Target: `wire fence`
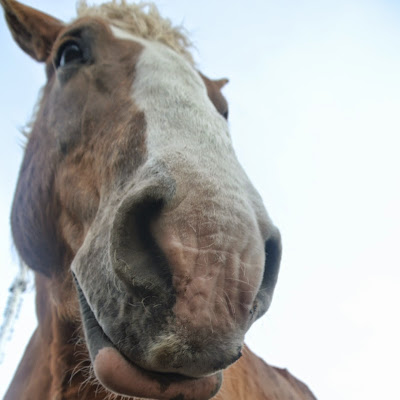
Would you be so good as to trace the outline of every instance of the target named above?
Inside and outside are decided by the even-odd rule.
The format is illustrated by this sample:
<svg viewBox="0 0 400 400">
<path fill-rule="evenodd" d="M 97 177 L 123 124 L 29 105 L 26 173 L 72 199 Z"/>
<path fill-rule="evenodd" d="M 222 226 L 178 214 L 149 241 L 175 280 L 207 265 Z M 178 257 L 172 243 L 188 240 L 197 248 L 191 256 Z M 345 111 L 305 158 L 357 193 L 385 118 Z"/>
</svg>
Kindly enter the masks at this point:
<svg viewBox="0 0 400 400">
<path fill-rule="evenodd" d="M 9 293 L 3 316 L 3 321 L 0 328 L 0 364 L 4 363 L 3 362 L 7 344 L 11 340 L 14 329 L 14 325 L 18 317 L 23 300 L 23 295 L 26 291 L 28 286 L 29 280 L 28 268 L 22 261 L 17 275 L 9 289 Z"/>
</svg>

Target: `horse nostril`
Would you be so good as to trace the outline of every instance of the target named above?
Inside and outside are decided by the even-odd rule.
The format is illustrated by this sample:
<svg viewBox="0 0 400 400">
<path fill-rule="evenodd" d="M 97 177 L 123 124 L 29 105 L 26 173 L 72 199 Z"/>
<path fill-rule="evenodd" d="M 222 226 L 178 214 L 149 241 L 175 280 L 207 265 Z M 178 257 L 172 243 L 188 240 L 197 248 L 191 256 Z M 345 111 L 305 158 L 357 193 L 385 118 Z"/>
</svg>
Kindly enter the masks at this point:
<svg viewBox="0 0 400 400">
<path fill-rule="evenodd" d="M 134 205 L 132 210 L 128 211 L 125 217 L 124 231 L 121 232 L 121 242 L 124 244 L 127 251 L 134 246 L 139 246 L 147 252 L 155 247 L 155 242 L 150 232 L 150 222 L 160 214 L 163 204 L 162 200 L 149 200 L 144 202 Z"/>
<path fill-rule="evenodd" d="M 281 258 L 282 249 L 281 242 L 281 238 L 278 230 L 277 233 L 265 242 L 265 253 L 266 257 L 262 285 L 262 287 L 273 291 L 277 280 Z"/>
<path fill-rule="evenodd" d="M 280 233 L 277 229 L 265 243 L 265 261 L 264 272 L 260 288 L 253 305 L 253 307 L 250 311 L 251 318 L 254 322 L 254 319 L 259 317 L 267 311 L 270 305 L 277 280 L 279 271 L 282 250 Z"/>
<path fill-rule="evenodd" d="M 164 199 L 160 196 L 154 196 L 154 192 L 148 191 L 151 193 L 143 193 L 138 196 L 133 196 L 124 201 L 117 211 L 111 234 L 110 247 L 114 271 L 129 290 L 143 290 L 158 293 L 160 288 L 171 287 L 171 279 L 168 266 L 164 256 L 150 231 L 150 225 L 153 220 L 159 217 L 164 205 Z"/>
</svg>

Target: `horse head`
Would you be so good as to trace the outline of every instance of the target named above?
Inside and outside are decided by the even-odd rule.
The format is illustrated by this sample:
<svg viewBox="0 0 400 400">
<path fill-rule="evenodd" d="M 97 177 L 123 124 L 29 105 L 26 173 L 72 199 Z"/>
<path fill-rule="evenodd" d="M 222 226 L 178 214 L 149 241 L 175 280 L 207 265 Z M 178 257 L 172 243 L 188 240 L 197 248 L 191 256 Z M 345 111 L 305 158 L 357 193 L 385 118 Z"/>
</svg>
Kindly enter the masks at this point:
<svg viewBox="0 0 400 400">
<path fill-rule="evenodd" d="M 221 372 L 240 357 L 245 334 L 254 321 L 266 312 L 270 304 L 278 274 L 281 251 L 279 232 L 266 213 L 263 203 L 235 156 L 227 122 L 227 104 L 220 91 L 226 80 L 213 81 L 201 74 L 195 67 L 182 34 L 154 12 L 146 14 L 139 6 L 109 5 L 84 9 L 79 18 L 68 24 L 11 0 L 1 0 L 13 36 L 23 50 L 46 66 L 47 80 L 27 144 L 12 209 L 12 231 L 16 246 L 24 262 L 41 276 L 56 283 L 52 295 L 61 319 L 82 324 L 85 338 L 97 379 L 110 390 L 124 395 L 157 398 L 209 399 L 218 391 L 221 383 Z"/>
</svg>

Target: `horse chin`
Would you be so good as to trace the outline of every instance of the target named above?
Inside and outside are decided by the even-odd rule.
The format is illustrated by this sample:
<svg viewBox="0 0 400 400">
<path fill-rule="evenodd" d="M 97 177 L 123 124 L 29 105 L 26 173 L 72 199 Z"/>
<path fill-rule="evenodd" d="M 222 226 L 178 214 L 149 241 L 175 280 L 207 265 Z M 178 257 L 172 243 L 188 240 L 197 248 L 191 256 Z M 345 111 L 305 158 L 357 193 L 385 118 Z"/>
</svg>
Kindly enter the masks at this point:
<svg viewBox="0 0 400 400">
<path fill-rule="evenodd" d="M 201 378 L 188 378 L 181 375 L 173 374 L 164 374 L 147 371 L 127 361 L 115 348 L 109 347 L 103 347 L 97 354 L 94 361 L 94 370 L 97 378 L 106 388 L 116 393 L 128 396 L 165 400 L 170 399 L 186 399 L 207 400 L 214 396 L 218 391 L 222 382 L 222 372 Z"/>
<path fill-rule="evenodd" d="M 98 323 L 86 300 L 77 280 L 75 279 L 78 294 L 86 340 L 96 377 L 105 388 L 120 395 L 153 399 L 165 400 L 174 398 L 184 400 L 207 400 L 215 396 L 222 384 L 222 372 L 198 378 L 189 377 L 177 374 L 148 371 L 129 361 L 119 352 L 104 332 Z"/>
</svg>

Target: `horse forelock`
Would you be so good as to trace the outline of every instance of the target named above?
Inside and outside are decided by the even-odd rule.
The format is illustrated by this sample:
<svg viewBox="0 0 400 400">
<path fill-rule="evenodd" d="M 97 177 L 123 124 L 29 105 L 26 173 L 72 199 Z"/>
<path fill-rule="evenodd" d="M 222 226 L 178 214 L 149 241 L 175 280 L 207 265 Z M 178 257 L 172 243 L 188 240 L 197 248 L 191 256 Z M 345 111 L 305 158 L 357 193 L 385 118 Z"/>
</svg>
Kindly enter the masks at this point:
<svg viewBox="0 0 400 400">
<path fill-rule="evenodd" d="M 129 33 L 142 38 L 163 43 L 178 53 L 182 55 L 192 64 L 194 64 L 193 58 L 190 52 L 192 44 L 185 29 L 181 26 L 174 26 L 170 19 L 162 17 L 154 3 L 148 2 L 140 2 L 136 4 L 128 4 L 125 0 L 115 1 L 115 0 L 99 5 L 88 6 L 86 0 L 81 0 L 78 4 L 77 11 L 78 17 L 99 17 L 109 22 L 113 25 Z"/>
</svg>

